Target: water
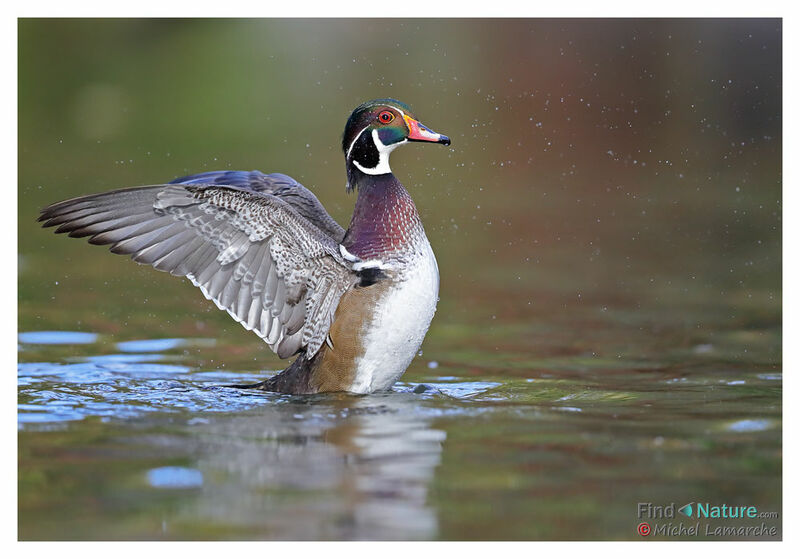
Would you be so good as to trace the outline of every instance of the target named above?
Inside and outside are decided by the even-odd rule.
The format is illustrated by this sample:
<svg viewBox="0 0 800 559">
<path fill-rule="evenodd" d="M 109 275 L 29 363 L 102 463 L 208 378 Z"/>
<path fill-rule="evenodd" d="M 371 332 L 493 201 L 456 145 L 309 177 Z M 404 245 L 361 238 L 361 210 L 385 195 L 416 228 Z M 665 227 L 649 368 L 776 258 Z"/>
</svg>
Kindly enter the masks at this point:
<svg viewBox="0 0 800 559">
<path fill-rule="evenodd" d="M 779 20 L 263 21 L 21 20 L 20 27 L 18 267 L 19 539 L 468 539 L 639 539 L 638 503 L 751 505 L 779 517 L 764 520 L 782 537 L 781 29 Z M 365 100 L 389 95 L 411 104 L 420 120 L 453 139 L 452 146 L 405 145 L 392 155 L 392 167 L 418 206 L 441 272 L 440 303 L 421 352 L 392 392 L 365 396 L 339 394 L 298 397 L 224 388 L 226 384 L 254 382 L 286 366 L 265 345 L 204 299 L 189 282 L 136 265 L 129 260 L 38 227 L 38 208 L 58 200 L 119 187 L 163 182 L 187 173 L 229 168 L 288 173 L 312 189 L 337 221 L 347 224 L 355 199 L 345 194 L 340 135 L 350 109 Z M 717 519 L 711 527 L 738 525 Z"/>
<path fill-rule="evenodd" d="M 23 539 L 93 539 L 102 529 L 102 538 L 447 539 L 536 539 L 631 538 L 635 524 L 636 502 L 711 501 L 758 503 L 765 511 L 780 501 L 771 477 L 781 474 L 781 374 L 766 364 L 752 368 L 705 357 L 678 365 L 609 361 L 588 356 L 554 359 L 533 366 L 524 355 L 505 352 L 497 367 L 469 365 L 455 355 L 443 356 L 434 370 L 421 358 L 393 392 L 362 397 L 343 395 L 288 396 L 225 388 L 224 384 L 257 381 L 263 372 L 202 368 L 187 347 L 208 359 L 219 350 L 207 339 L 114 340 L 99 334 L 91 344 L 63 345 L 67 335 L 39 332 L 20 335 L 37 343 L 20 343 L 20 534 Z"/>
</svg>

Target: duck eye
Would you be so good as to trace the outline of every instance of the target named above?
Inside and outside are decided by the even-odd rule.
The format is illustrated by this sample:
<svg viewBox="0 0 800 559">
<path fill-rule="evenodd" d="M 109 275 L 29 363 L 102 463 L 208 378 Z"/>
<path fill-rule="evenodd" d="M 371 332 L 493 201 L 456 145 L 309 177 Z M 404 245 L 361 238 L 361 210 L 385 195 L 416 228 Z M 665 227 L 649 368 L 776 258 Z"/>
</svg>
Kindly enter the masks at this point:
<svg viewBox="0 0 800 559">
<path fill-rule="evenodd" d="M 390 123 L 395 118 L 393 114 L 389 111 L 384 111 L 379 114 L 378 118 L 380 122 L 384 123 Z"/>
</svg>

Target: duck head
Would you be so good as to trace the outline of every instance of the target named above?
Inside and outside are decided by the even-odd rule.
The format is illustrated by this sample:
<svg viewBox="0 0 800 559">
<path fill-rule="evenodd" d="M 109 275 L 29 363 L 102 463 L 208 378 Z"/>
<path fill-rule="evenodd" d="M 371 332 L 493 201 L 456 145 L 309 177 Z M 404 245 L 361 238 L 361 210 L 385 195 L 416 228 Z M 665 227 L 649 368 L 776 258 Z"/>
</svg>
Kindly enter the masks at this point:
<svg viewBox="0 0 800 559">
<path fill-rule="evenodd" d="M 347 189 L 352 190 L 356 185 L 354 169 L 357 169 L 367 175 L 380 175 L 390 173 L 389 155 L 395 148 L 408 142 L 430 142 L 449 145 L 451 141 L 448 137 L 435 132 L 416 120 L 407 105 L 394 99 L 378 99 L 364 103 L 356 108 L 348 119 L 344 133 L 342 145 L 346 160 L 348 182 Z"/>
</svg>

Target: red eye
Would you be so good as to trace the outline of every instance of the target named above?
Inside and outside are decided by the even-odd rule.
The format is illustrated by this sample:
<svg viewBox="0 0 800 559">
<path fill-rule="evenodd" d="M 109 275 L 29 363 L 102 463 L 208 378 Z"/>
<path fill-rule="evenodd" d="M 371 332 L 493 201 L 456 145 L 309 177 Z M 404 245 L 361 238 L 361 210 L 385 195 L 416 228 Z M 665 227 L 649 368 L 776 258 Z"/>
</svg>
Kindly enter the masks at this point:
<svg viewBox="0 0 800 559">
<path fill-rule="evenodd" d="M 389 123 L 393 121 L 395 117 L 394 118 L 394 114 L 389 111 L 382 111 L 378 116 L 379 121 L 383 123 Z"/>
</svg>

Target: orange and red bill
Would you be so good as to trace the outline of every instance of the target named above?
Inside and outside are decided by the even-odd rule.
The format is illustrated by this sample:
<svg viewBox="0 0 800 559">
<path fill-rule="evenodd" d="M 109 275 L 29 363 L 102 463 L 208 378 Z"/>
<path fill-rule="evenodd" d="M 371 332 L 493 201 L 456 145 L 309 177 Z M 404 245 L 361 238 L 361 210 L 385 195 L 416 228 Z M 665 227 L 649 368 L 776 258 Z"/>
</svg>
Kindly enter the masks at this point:
<svg viewBox="0 0 800 559">
<path fill-rule="evenodd" d="M 449 137 L 443 135 L 435 132 L 420 122 L 406 115 L 402 115 L 409 129 L 408 140 L 413 141 L 420 141 L 440 143 L 446 145 L 450 145 L 450 141 Z"/>
</svg>

